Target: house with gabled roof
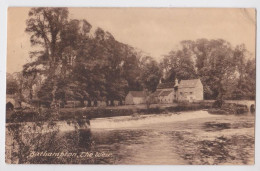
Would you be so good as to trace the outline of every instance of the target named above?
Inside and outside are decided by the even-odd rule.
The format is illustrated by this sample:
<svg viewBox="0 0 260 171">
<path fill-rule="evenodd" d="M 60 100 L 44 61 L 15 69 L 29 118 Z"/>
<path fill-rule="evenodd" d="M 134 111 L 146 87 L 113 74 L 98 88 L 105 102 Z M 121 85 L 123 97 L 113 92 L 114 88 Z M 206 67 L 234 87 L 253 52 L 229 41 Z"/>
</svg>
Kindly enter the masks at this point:
<svg viewBox="0 0 260 171">
<path fill-rule="evenodd" d="M 180 84 L 176 78 L 175 82 L 161 83 L 158 86 L 156 90 L 153 94 L 154 99 L 155 98 L 157 103 L 172 103 L 175 101 L 190 101 L 190 102 L 194 101 L 203 100 L 203 86 L 200 80 L 201 79 L 182 80 L 181 79 Z"/>
<path fill-rule="evenodd" d="M 200 79 L 182 80 L 179 82 L 176 78 L 175 82 L 161 83 L 158 85 L 156 91 L 152 94 L 153 100 L 156 103 L 164 103 L 162 104 L 172 103 L 176 101 L 187 101 L 191 102 L 203 100 L 203 86 Z M 129 91 L 125 99 L 125 104 L 131 105 L 138 104 L 144 104 L 146 96 L 144 91 Z"/>
<path fill-rule="evenodd" d="M 128 105 L 140 104 L 144 104 L 145 102 L 145 100 L 146 96 L 144 91 L 129 91 L 125 99 L 125 104 Z"/>
<path fill-rule="evenodd" d="M 174 90 L 167 90 L 163 91 L 158 95 L 158 99 L 159 103 L 173 103 L 174 99 L 174 94 L 175 94 Z"/>
<path fill-rule="evenodd" d="M 200 79 L 194 79 L 190 80 L 181 80 L 181 81 L 178 86 L 178 101 L 194 101 L 203 100 L 203 87 L 202 83 Z"/>
<path fill-rule="evenodd" d="M 174 99 L 175 92 L 174 88 L 175 84 L 174 82 L 170 82 L 166 83 L 160 83 L 157 87 L 156 91 L 153 94 L 153 98 L 155 99 L 156 103 L 173 103 Z"/>
</svg>

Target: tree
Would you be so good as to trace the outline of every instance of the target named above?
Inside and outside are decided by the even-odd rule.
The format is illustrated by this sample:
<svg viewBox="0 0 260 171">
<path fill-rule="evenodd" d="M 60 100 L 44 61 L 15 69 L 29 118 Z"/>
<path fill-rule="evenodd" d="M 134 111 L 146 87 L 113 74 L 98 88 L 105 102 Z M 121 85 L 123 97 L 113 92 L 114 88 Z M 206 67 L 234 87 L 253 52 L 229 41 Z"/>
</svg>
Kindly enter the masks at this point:
<svg viewBox="0 0 260 171">
<path fill-rule="evenodd" d="M 122 45 L 122 56 L 124 57 L 123 60 L 122 73 L 124 78 L 127 82 L 128 86 L 128 90 L 126 91 L 141 91 L 142 89 L 142 84 L 140 78 L 141 72 L 141 58 L 142 54 L 132 47 L 131 47 L 128 45 Z"/>
<path fill-rule="evenodd" d="M 235 63 L 236 68 L 237 80 L 237 84 L 233 90 L 232 94 L 232 98 L 235 99 L 241 99 L 245 98 L 254 99 L 255 89 L 255 64 L 254 60 L 250 59 L 250 54 L 247 50 L 244 44 L 242 44 L 237 46 L 236 46 L 234 50 L 234 54 L 233 58 Z M 249 60 L 245 60 L 248 58 L 249 58 Z"/>
<path fill-rule="evenodd" d="M 74 89 L 74 94 L 78 94 L 75 91 L 81 87 L 69 89 L 74 84 L 71 84 L 71 73 L 76 62 L 76 57 L 79 62 L 82 57 L 82 52 L 89 42 L 90 37 L 88 33 L 90 32 L 91 26 L 86 20 L 68 20 L 68 14 L 69 12 L 67 8 L 32 8 L 29 13 L 29 18 L 27 21 L 27 26 L 26 30 L 31 36 L 31 42 L 32 46 L 37 46 L 41 48 L 40 50 L 31 52 L 31 57 L 35 58 L 34 62 L 28 63 L 24 66 L 24 75 L 35 75 L 44 74 L 48 81 L 49 82 L 44 84 L 53 86 L 46 89 L 43 87 L 41 91 L 45 90 L 47 94 L 52 94 L 51 98 L 53 102 L 67 96 L 66 95 L 66 89 L 68 89 L 67 93 Z M 39 97 L 43 98 L 46 97 L 42 93 L 38 93 Z M 61 84 L 61 82 L 65 83 L 67 84 Z"/>
<path fill-rule="evenodd" d="M 54 93 L 53 92 L 53 88 L 54 84 L 50 78 L 47 78 L 46 80 L 41 87 L 41 89 L 37 92 L 37 96 L 39 99 L 38 103 L 39 101 L 41 104 L 45 104 L 47 107 L 51 107 L 50 106 L 52 102 Z"/>
<path fill-rule="evenodd" d="M 143 86 L 143 89 L 147 89 L 147 91 L 152 92 L 154 92 L 156 89 L 162 75 L 162 73 L 158 63 L 150 57 L 146 57 L 142 59 L 141 73 L 140 80 Z"/>
<path fill-rule="evenodd" d="M 165 72 L 165 75 L 164 82 L 171 82 L 175 80 L 176 78 L 180 80 L 184 79 L 193 79 L 198 77 L 195 69 L 195 65 L 193 60 L 192 45 L 193 42 L 187 41 L 182 41 L 181 44 L 182 48 L 181 50 L 173 51 L 175 50 L 170 51 L 168 55 L 165 55 L 163 60 L 160 65 L 161 65 Z"/>
<path fill-rule="evenodd" d="M 237 63 L 234 57 L 235 52 L 233 48 L 230 43 L 226 41 L 221 39 L 215 40 L 200 39 L 195 41 L 193 49 L 194 53 L 196 57 L 196 66 L 198 74 L 201 79 L 204 86 L 204 97 L 208 99 L 228 99 L 232 98 L 232 93 L 234 89 L 237 85 L 237 78 L 236 69 Z"/>
<path fill-rule="evenodd" d="M 99 48 L 99 52 L 102 57 L 103 62 L 102 71 L 104 72 L 105 84 L 105 99 L 111 101 L 111 105 L 114 105 L 114 100 L 118 100 L 122 102 L 125 96 L 127 87 L 127 82 L 125 78 L 123 76 L 123 69 L 124 59 L 122 53 L 122 48 L 123 44 L 115 40 L 113 36 L 108 32 L 105 32 L 101 29 L 97 29 L 95 33 L 95 39 L 97 42 L 98 46 L 100 46 L 103 48 Z"/>
<path fill-rule="evenodd" d="M 7 77 L 6 82 L 7 80 L 6 88 L 7 86 L 6 91 L 6 93 L 9 94 L 13 95 L 13 94 L 17 93 L 19 88 L 18 85 L 17 81 L 15 80 L 11 74 L 7 73 Z"/>
<path fill-rule="evenodd" d="M 204 87 L 204 97 L 207 99 L 239 99 L 253 97 L 250 92 L 254 92 L 255 78 L 255 64 L 250 60 L 250 55 L 244 45 L 239 45 L 234 48 L 230 43 L 222 39 L 213 40 L 201 39 L 194 41 L 187 40 L 181 42 L 181 50 L 176 51 L 172 50 L 169 54 L 165 56 L 161 63 L 161 65 L 166 74 L 165 81 L 172 81 L 176 76 L 180 79 L 187 79 L 200 78 Z M 248 72 L 252 74 L 253 78 L 246 73 Z"/>
<path fill-rule="evenodd" d="M 26 33 L 27 32 L 32 35 L 30 39 L 32 46 L 38 45 L 44 48 L 40 51 L 33 52 L 33 54 L 37 54 L 39 53 L 44 54 L 47 61 L 46 61 L 49 66 L 49 70 L 54 70 L 61 57 L 61 54 L 57 53 L 59 52 L 58 45 L 60 43 L 61 39 L 60 35 L 62 31 L 62 30 L 67 23 L 68 13 L 68 9 L 66 8 L 32 8 L 29 12 L 29 18 L 27 21 Z"/>
<path fill-rule="evenodd" d="M 32 46 L 36 46 L 42 49 L 37 51 L 33 51 L 30 53 L 31 57 L 36 59 L 33 62 L 29 63 L 24 66 L 24 73 L 29 74 L 35 73 L 39 74 L 43 74 L 48 77 L 48 81 L 53 82 L 54 87 L 56 87 L 56 80 L 55 80 L 58 76 L 59 72 L 57 72 L 60 68 L 62 61 L 61 46 L 62 48 L 63 43 L 61 43 L 62 37 L 62 31 L 65 27 L 68 22 L 67 20 L 68 16 L 68 8 L 32 8 L 29 12 L 29 18 L 27 21 L 27 26 L 25 31 L 31 35 L 30 40 Z M 54 96 L 51 97 L 55 100 Z"/>
</svg>

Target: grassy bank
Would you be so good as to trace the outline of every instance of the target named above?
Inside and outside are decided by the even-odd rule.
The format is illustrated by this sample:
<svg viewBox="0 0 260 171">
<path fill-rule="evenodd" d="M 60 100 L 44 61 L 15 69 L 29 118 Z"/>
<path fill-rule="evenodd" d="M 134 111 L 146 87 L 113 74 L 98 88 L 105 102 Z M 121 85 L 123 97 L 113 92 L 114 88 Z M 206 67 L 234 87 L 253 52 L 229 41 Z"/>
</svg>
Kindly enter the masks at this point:
<svg viewBox="0 0 260 171">
<path fill-rule="evenodd" d="M 91 119 L 94 118 L 101 118 L 119 116 L 129 116 L 135 114 L 166 114 L 170 112 L 191 111 L 211 108 L 211 104 L 205 103 L 177 103 L 179 104 L 157 105 L 152 105 L 148 110 L 144 105 L 138 106 L 124 106 L 112 107 L 80 108 L 66 108 L 57 110 L 51 109 L 43 109 L 40 111 L 29 110 L 17 111 L 13 112 L 8 118 L 7 116 L 7 122 L 34 122 L 38 121 L 61 120 L 79 120 L 83 118 Z"/>
<path fill-rule="evenodd" d="M 250 112 L 250 111 L 247 107 L 246 105 L 231 103 L 226 103 L 222 104 L 222 105 L 218 107 L 214 107 L 214 103 L 212 108 L 207 111 L 212 114 L 219 114 L 226 115 L 233 114 L 238 115 Z M 251 112 L 253 112 L 252 110 Z"/>
<path fill-rule="evenodd" d="M 18 111 L 8 112 L 7 117 L 7 122 L 33 122 L 42 121 L 77 120 L 79 121 L 83 119 L 102 118 L 108 117 L 123 116 L 137 115 L 154 114 L 164 114 L 176 112 L 187 111 L 192 111 L 204 109 L 208 109 L 208 112 L 212 114 L 222 114 L 226 115 L 231 114 L 243 114 L 249 112 L 249 110 L 246 105 L 237 104 L 233 103 L 223 103 L 220 107 L 216 107 L 214 102 L 202 101 L 204 102 L 190 103 L 184 103 L 162 104 L 152 104 L 149 109 L 144 105 L 129 105 L 109 107 L 100 107 L 78 108 L 70 108 L 52 109 L 48 109 L 44 108 L 40 110 L 38 109 L 33 110 L 33 109 L 22 110 Z"/>
</svg>

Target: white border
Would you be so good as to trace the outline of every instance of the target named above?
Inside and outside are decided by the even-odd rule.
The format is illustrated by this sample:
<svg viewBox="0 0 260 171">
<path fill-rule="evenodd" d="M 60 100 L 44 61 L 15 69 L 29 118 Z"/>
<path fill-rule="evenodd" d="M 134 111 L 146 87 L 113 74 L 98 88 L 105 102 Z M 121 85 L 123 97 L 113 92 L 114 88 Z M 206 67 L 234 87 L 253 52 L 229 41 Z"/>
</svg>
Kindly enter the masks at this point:
<svg viewBox="0 0 260 171">
<path fill-rule="evenodd" d="M 117 166 L 105 165 L 11 165 L 5 164 L 5 104 L 6 72 L 7 32 L 7 9 L 12 6 L 17 7 L 51 6 L 76 7 L 213 7 L 236 8 L 253 8 L 260 9 L 260 5 L 259 0 L 120 0 L 80 0 L 74 0 L 72 1 L 64 0 L 2 0 L 0 2 L 0 60 L 1 58 L 0 67 L 0 170 L 3 171 L 7 170 L 32 171 L 36 170 L 41 171 L 48 169 L 49 170 L 56 170 L 71 171 L 71 169 L 80 170 L 101 170 L 105 169 L 110 171 L 125 170 L 164 170 L 182 170 L 186 171 L 195 170 L 205 171 L 210 170 L 243 171 L 245 170 L 250 171 L 260 171 L 260 149 L 259 145 L 260 141 L 260 134 L 259 125 L 260 121 L 258 116 L 259 106 L 259 91 L 260 86 L 257 86 L 256 115 L 256 139 L 255 143 L 257 144 L 255 150 L 256 150 L 255 165 L 253 166 L 186 166 L 188 165 L 180 166 L 169 165 L 165 166 L 141 166 L 121 165 Z M 257 59 L 257 73 L 259 72 L 260 65 Z M 259 14 L 257 11 L 257 25 L 259 25 Z M 257 74 L 257 85 L 259 85 L 259 80 L 260 74 Z M 257 43 L 257 46 L 256 57 L 260 47 L 258 43 Z M 257 34 L 257 42 L 259 40 L 259 34 Z M 257 33 L 259 32 L 259 27 L 257 27 Z"/>
</svg>

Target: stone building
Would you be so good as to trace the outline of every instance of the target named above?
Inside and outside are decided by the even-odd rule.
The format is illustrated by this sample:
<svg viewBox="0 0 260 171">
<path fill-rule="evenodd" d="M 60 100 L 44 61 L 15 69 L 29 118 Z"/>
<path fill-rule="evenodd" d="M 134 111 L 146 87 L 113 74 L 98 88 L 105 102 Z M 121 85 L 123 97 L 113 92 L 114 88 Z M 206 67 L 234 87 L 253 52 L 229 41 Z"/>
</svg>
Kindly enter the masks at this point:
<svg viewBox="0 0 260 171">
<path fill-rule="evenodd" d="M 174 82 L 169 82 L 167 83 L 160 83 L 157 87 L 156 91 L 153 94 L 153 98 L 154 98 L 156 103 L 173 103 L 174 99 L 175 101 L 176 96 L 175 87 L 176 87 Z"/>
<path fill-rule="evenodd" d="M 126 97 L 125 100 L 125 104 L 128 105 L 140 104 L 144 104 L 145 102 L 145 92 L 143 91 L 129 91 L 129 92 Z"/>
<path fill-rule="evenodd" d="M 178 85 L 178 89 L 177 93 L 178 101 L 199 101 L 204 99 L 203 96 L 203 86 L 200 79 L 194 79 L 190 80 L 181 80 L 180 84 Z"/>
<path fill-rule="evenodd" d="M 180 82 L 180 84 L 176 78 L 175 82 L 161 83 L 158 86 L 156 90 L 153 94 L 153 96 L 156 102 L 159 103 L 172 103 L 175 101 L 187 101 L 191 102 L 196 101 L 203 100 L 203 86 L 200 79 L 185 80 L 181 80 Z"/>
</svg>

